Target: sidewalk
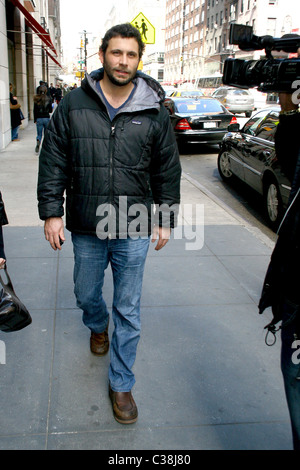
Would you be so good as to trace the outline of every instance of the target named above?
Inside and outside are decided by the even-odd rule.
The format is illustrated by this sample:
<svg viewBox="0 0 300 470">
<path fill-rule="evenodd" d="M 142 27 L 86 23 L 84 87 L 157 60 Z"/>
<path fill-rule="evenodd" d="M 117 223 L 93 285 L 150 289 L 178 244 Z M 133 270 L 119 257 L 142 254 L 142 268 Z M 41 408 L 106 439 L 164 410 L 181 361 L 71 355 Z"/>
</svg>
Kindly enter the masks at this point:
<svg viewBox="0 0 300 470">
<path fill-rule="evenodd" d="M 26 129 L 20 131 L 20 142 L 11 143 L 0 155 L 0 185 L 10 223 L 4 230 L 5 244 L 9 270 L 17 293 L 31 312 L 34 323 L 24 330 L 10 334 L 0 333 L 0 346 L 6 345 L 6 362 L 0 366 L 0 449 L 61 450 L 275 450 L 292 449 L 290 425 L 279 364 L 280 339 L 273 347 L 266 347 L 264 326 L 270 321 L 271 313 L 259 316 L 257 306 L 273 243 L 246 223 L 184 174 L 182 180 L 182 204 L 205 204 L 204 247 L 199 250 L 186 249 L 191 246 L 193 233 L 201 233 L 201 226 L 178 227 L 185 237 L 179 238 L 177 232 L 163 250 L 157 253 L 151 245 L 146 267 L 142 303 L 142 335 L 135 364 L 136 384 L 133 391 L 139 410 L 139 422 L 130 426 L 120 425 L 114 420 L 108 395 L 107 376 L 109 357 L 97 358 L 89 352 L 89 332 L 82 324 L 80 311 L 76 308 L 72 280 L 73 258 L 69 232 L 61 253 L 55 253 L 44 239 L 43 226 L 37 215 L 36 188 L 38 158 L 35 154 L 35 126 L 31 122 Z M 104 289 L 107 305 L 111 306 L 112 290 L 111 274 L 108 268 Z M 186 225 L 198 223 L 183 210 Z"/>
</svg>

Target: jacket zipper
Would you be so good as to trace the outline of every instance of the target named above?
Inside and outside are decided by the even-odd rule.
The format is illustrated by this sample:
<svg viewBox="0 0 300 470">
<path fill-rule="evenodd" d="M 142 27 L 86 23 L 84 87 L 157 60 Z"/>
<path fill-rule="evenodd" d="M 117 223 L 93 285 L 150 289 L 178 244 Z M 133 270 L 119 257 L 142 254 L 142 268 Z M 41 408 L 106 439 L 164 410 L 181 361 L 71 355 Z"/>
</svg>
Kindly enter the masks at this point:
<svg viewBox="0 0 300 470">
<path fill-rule="evenodd" d="M 109 220 L 110 220 L 112 216 L 112 212 L 113 192 L 113 161 L 114 147 L 115 127 L 113 124 L 111 127 L 111 140 L 110 145 L 109 166 L 109 183 L 110 187 L 109 192 L 110 195 L 109 200 Z M 111 239 L 112 234 L 108 232 L 108 238 Z"/>
</svg>

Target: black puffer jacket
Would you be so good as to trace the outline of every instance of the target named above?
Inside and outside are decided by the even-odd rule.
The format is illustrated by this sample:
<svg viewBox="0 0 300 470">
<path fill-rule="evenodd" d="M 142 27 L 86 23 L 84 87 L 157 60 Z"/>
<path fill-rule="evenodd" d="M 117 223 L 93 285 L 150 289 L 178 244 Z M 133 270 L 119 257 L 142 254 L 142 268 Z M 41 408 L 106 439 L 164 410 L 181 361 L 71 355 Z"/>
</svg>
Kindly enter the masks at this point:
<svg viewBox="0 0 300 470">
<path fill-rule="evenodd" d="M 39 213 L 42 220 L 63 215 L 63 193 L 66 188 L 66 226 L 71 232 L 95 234 L 100 218 L 96 213 L 99 205 L 110 204 L 118 211 L 120 196 L 127 196 L 127 205 L 142 204 L 147 208 L 150 223 L 152 203 L 173 206 L 180 203 L 180 181 L 181 169 L 177 147 L 169 116 L 163 104 L 164 92 L 155 80 L 138 72 L 135 81 L 137 87 L 132 99 L 123 107 L 111 122 L 101 96 L 96 89 L 96 82 L 103 77 L 103 69 L 99 69 L 84 79 L 81 86 L 67 95 L 56 110 L 50 122 L 45 136 L 40 158 L 38 185 Z M 150 224 L 146 232 L 150 234 Z"/>
</svg>

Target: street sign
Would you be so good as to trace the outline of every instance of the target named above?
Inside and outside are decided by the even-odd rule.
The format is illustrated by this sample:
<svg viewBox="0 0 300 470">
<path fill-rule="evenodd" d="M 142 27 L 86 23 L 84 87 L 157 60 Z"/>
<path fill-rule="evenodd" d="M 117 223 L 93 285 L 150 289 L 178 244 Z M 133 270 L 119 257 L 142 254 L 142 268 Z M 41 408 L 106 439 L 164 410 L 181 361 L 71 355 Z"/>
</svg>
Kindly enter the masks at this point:
<svg viewBox="0 0 300 470">
<path fill-rule="evenodd" d="M 131 22 L 131 24 L 139 30 L 141 34 L 142 39 L 145 44 L 154 44 L 155 42 L 155 29 L 154 27 L 141 11 Z"/>
</svg>

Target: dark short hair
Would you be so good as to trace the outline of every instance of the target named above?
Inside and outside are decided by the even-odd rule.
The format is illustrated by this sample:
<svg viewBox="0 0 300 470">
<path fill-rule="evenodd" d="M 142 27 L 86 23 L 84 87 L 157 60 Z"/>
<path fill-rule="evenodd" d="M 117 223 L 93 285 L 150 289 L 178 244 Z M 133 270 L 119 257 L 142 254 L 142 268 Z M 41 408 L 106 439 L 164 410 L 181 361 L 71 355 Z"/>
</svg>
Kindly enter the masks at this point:
<svg viewBox="0 0 300 470">
<path fill-rule="evenodd" d="M 143 54 L 145 48 L 145 44 L 142 40 L 141 35 L 138 29 L 129 23 L 125 23 L 114 26 L 107 31 L 104 36 L 102 40 L 102 44 L 101 44 L 99 49 L 104 53 L 106 52 L 108 45 L 110 39 L 116 37 L 129 38 L 133 38 L 137 41 L 139 49 L 139 57 L 141 58 Z"/>
</svg>

